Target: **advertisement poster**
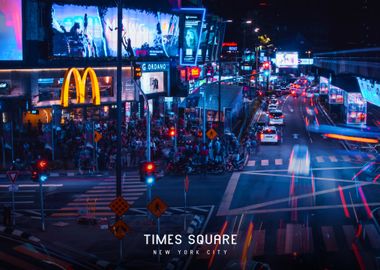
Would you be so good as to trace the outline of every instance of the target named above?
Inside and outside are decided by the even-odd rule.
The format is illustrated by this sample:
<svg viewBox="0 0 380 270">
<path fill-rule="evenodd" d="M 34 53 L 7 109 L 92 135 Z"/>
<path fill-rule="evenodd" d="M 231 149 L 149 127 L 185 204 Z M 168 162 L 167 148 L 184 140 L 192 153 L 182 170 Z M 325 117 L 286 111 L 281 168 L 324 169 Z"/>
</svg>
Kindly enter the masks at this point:
<svg viewBox="0 0 380 270">
<path fill-rule="evenodd" d="M 208 24 L 208 32 L 207 43 L 207 47 L 205 56 L 205 60 L 206 62 L 211 61 L 213 46 L 215 42 L 215 38 L 216 32 L 215 34 L 216 28 L 216 22 L 214 21 L 210 21 Z"/>
<path fill-rule="evenodd" d="M 206 52 L 207 48 L 207 42 L 208 30 L 208 26 L 207 22 L 204 22 L 203 24 L 201 37 L 200 42 L 199 51 L 198 49 L 197 63 L 204 63 L 205 59 Z"/>
<path fill-rule="evenodd" d="M 0 61 L 10 61 L 21 60 L 23 59 L 22 28 L 22 0 L 0 0 Z"/>
<path fill-rule="evenodd" d="M 117 57 L 117 8 L 112 8 L 92 6 L 66 5 L 53 4 L 52 9 L 52 25 L 53 35 L 52 40 L 53 56 L 58 57 Z M 174 57 L 178 55 L 179 17 L 175 15 L 171 14 L 133 9 L 123 9 L 122 52 L 124 57 Z"/>
<path fill-rule="evenodd" d="M 165 91 L 164 85 L 164 72 L 143 72 L 141 79 L 140 78 L 141 83 L 141 87 L 145 94 L 148 94 L 146 95 L 152 94 L 161 93 Z"/>
<path fill-rule="evenodd" d="M 183 16 L 183 22 L 181 26 L 182 30 L 182 36 L 180 53 L 180 57 L 181 65 L 186 65 L 193 66 L 197 64 L 197 54 L 199 50 L 202 33 L 203 23 L 205 15 L 205 9 L 182 9 L 185 13 Z"/>
<path fill-rule="evenodd" d="M 277 52 L 276 55 L 276 63 L 277 67 L 282 68 L 297 68 L 298 66 L 298 52 Z"/>
<path fill-rule="evenodd" d="M 360 90 L 365 100 L 377 106 L 380 106 L 380 83 L 378 82 L 358 77 L 357 76 L 358 85 L 359 83 Z"/>
</svg>

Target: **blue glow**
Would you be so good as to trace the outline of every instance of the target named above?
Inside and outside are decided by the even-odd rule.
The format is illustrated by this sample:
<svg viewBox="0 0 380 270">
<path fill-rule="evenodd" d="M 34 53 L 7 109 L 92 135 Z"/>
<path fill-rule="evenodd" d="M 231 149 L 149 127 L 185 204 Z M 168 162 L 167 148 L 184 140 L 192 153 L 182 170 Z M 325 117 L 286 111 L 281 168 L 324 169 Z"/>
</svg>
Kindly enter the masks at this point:
<svg viewBox="0 0 380 270">
<path fill-rule="evenodd" d="M 40 180 L 41 182 L 45 182 L 48 178 L 48 176 L 44 174 L 41 174 L 40 176 Z"/>
<path fill-rule="evenodd" d="M 155 181 L 155 177 L 153 176 L 147 176 L 145 180 L 147 185 L 153 185 Z"/>
<path fill-rule="evenodd" d="M 194 61 L 194 63 L 183 63 L 183 50 L 184 49 L 180 48 L 180 56 L 179 54 L 180 60 L 180 65 L 193 66 L 197 66 L 198 56 L 201 40 L 202 31 L 205 19 L 206 13 L 206 9 L 204 8 L 181 8 L 181 11 L 195 11 L 202 12 L 202 19 L 200 28 L 198 36 L 198 41 L 196 53 Z M 183 42 L 182 39 L 181 42 Z M 221 40 L 220 42 L 222 42 Z"/>
</svg>

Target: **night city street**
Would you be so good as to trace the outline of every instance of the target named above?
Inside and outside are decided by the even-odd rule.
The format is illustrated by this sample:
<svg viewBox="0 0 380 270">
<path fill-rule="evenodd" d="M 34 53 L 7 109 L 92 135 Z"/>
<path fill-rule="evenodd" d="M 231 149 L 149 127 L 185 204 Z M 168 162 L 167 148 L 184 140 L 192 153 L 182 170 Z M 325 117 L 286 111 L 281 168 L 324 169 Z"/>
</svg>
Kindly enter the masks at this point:
<svg viewBox="0 0 380 270">
<path fill-rule="evenodd" d="M 223 0 L 0 0 L 0 270 L 80 269 L 185 270 L 380 270 L 380 35 L 374 0 L 358 0 L 342 3 L 337 1 Z"/>
</svg>

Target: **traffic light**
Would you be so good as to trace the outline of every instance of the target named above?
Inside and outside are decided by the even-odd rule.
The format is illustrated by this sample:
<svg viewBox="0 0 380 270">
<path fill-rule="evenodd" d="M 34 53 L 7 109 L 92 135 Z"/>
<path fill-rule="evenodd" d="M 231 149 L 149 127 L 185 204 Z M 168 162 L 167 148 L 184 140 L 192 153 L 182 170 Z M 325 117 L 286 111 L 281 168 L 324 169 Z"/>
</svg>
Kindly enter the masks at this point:
<svg viewBox="0 0 380 270">
<path fill-rule="evenodd" d="M 45 182 L 48 178 L 48 176 L 46 172 L 48 168 L 48 161 L 44 159 L 41 159 L 37 161 L 34 167 L 31 172 L 31 178 L 33 182 Z"/>
<path fill-rule="evenodd" d="M 48 167 L 48 161 L 44 159 L 41 159 L 37 161 L 37 167 L 39 171 L 45 171 Z"/>
<path fill-rule="evenodd" d="M 169 135 L 172 139 L 173 138 L 176 136 L 176 131 L 175 127 L 171 127 L 169 130 Z"/>
<path fill-rule="evenodd" d="M 141 78 L 142 74 L 142 70 L 141 65 L 137 64 L 135 64 L 134 67 L 134 80 L 139 80 Z"/>
<path fill-rule="evenodd" d="M 269 77 L 270 75 L 270 70 L 271 66 L 269 61 L 265 61 L 262 66 L 263 70 L 264 76 Z"/>
<path fill-rule="evenodd" d="M 144 162 L 141 164 L 140 173 L 140 177 L 141 181 L 146 183 L 146 184 L 151 186 L 152 185 L 155 183 L 156 179 L 156 166 L 154 162 Z"/>
</svg>

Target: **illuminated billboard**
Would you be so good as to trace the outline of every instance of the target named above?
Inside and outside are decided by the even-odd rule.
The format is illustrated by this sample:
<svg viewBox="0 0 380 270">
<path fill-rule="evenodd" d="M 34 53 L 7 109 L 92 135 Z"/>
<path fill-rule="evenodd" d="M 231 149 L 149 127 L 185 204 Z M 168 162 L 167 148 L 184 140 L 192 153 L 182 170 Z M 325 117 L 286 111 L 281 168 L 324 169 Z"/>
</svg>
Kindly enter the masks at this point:
<svg viewBox="0 0 380 270">
<path fill-rule="evenodd" d="M 298 52 L 277 52 L 276 55 L 276 66 L 279 68 L 297 68 L 298 66 Z"/>
<path fill-rule="evenodd" d="M 320 95 L 328 95 L 329 79 L 322 76 L 320 76 L 319 91 Z"/>
<path fill-rule="evenodd" d="M 197 56 L 200 46 L 202 35 L 203 22 L 205 17 L 206 9 L 192 8 L 184 8 L 180 10 L 184 13 L 182 19 L 181 27 L 182 31 L 181 45 L 180 54 L 180 64 L 182 65 L 195 66 L 197 63 Z"/>
<path fill-rule="evenodd" d="M 356 77 L 360 88 L 360 90 L 363 96 L 366 101 L 373 104 L 377 106 L 380 106 L 380 83 L 375 81 L 362 78 L 358 77 Z"/>
<path fill-rule="evenodd" d="M 22 28 L 22 0 L 0 0 L 0 61 L 15 61 L 23 59 Z"/>
<path fill-rule="evenodd" d="M 52 4 L 52 25 L 53 39 L 52 37 L 53 56 L 58 57 L 117 57 L 117 7 L 112 8 L 92 6 L 66 5 Z M 170 57 L 178 56 L 179 17 L 175 15 L 171 14 L 133 9 L 123 9 L 122 48 L 123 57 L 153 57 L 157 56 Z"/>
<path fill-rule="evenodd" d="M 164 72 L 143 72 L 141 79 L 140 77 L 141 84 L 141 88 L 144 92 L 146 95 L 153 94 L 161 93 L 165 92 L 165 90 L 164 85 L 165 87 L 164 78 Z"/>
</svg>

